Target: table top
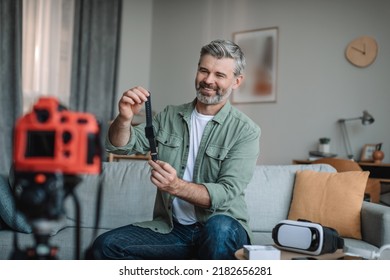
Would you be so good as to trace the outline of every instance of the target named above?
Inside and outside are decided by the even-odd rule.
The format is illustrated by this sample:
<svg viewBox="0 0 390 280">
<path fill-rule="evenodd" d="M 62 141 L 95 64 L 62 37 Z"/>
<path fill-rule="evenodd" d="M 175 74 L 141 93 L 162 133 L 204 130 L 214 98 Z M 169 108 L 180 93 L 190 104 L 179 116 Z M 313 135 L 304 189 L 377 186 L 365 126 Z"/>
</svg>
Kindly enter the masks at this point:
<svg viewBox="0 0 390 280">
<path fill-rule="evenodd" d="M 380 163 L 370 162 L 358 161 L 358 164 L 361 166 L 368 166 L 383 167 L 390 167 L 390 163 L 382 163 L 384 162 Z"/>
<path fill-rule="evenodd" d="M 378 163 L 361 161 L 357 161 L 357 163 L 361 166 L 366 166 L 383 167 L 390 167 L 390 163 Z M 294 164 L 310 164 L 315 160 L 303 159 L 293 159 L 292 162 Z"/>
<path fill-rule="evenodd" d="M 390 183 L 390 164 L 386 163 L 382 163 L 366 162 L 358 161 L 360 162 L 357 162 L 361 168 L 365 171 L 370 171 L 370 178 L 373 178 L 378 179 L 382 182 L 386 183 Z M 295 159 L 291 162 L 294 164 L 310 164 L 314 161 L 311 160 L 299 159 Z"/>
</svg>

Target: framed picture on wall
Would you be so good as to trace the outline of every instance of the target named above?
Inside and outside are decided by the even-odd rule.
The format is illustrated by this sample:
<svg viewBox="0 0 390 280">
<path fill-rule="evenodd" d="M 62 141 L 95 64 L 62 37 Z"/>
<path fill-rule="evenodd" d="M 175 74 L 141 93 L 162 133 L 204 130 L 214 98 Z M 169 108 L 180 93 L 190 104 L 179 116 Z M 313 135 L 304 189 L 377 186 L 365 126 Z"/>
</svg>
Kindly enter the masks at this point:
<svg viewBox="0 0 390 280">
<path fill-rule="evenodd" d="M 246 75 L 243 83 L 232 95 L 232 103 L 245 103 L 268 102 L 276 102 L 277 86 L 277 73 L 278 31 L 277 27 L 252 30 L 233 33 L 233 41 L 240 46 L 243 51 L 246 58 Z"/>
</svg>

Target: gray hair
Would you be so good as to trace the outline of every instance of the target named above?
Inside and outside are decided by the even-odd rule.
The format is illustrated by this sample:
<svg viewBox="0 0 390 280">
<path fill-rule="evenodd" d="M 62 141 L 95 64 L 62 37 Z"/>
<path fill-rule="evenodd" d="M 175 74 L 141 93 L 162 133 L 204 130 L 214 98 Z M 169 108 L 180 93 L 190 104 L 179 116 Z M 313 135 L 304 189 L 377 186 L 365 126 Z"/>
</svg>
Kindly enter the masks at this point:
<svg viewBox="0 0 390 280">
<path fill-rule="evenodd" d="M 209 54 L 218 59 L 225 58 L 230 58 L 234 59 L 235 63 L 235 67 L 234 74 L 236 76 L 242 75 L 244 71 L 246 64 L 245 57 L 240 47 L 236 44 L 230 41 L 226 40 L 215 40 L 202 47 L 200 54 L 200 58 L 205 55 Z"/>
</svg>

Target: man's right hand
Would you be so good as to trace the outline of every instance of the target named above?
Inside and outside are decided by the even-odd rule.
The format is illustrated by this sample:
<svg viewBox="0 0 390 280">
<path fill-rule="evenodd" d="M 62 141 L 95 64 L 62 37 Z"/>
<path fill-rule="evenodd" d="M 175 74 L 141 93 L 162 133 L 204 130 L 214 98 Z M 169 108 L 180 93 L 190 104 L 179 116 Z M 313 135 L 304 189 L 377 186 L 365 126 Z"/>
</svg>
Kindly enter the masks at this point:
<svg viewBox="0 0 390 280">
<path fill-rule="evenodd" d="M 130 89 L 123 93 L 118 105 L 119 109 L 119 114 L 110 126 L 109 131 L 109 139 L 112 144 L 117 147 L 126 145 L 131 137 L 130 132 L 131 123 L 133 119 L 134 115 L 138 114 L 141 109 L 143 105 L 147 100 L 149 93 L 147 90 L 139 86 Z"/>
<path fill-rule="evenodd" d="M 147 100 L 149 93 L 147 90 L 142 87 L 138 86 L 130 89 L 123 93 L 118 105 L 119 110 L 119 114 L 118 116 L 122 122 L 131 122 L 134 116 L 134 115 L 138 114 L 141 109 L 143 105 Z"/>
</svg>

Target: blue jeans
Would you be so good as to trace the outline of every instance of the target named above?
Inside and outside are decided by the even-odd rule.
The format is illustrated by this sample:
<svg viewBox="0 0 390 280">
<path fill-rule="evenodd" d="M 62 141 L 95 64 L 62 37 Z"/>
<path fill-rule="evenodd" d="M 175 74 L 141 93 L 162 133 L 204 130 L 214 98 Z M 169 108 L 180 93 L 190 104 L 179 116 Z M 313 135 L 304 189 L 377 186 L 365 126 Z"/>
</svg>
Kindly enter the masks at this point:
<svg viewBox="0 0 390 280">
<path fill-rule="evenodd" d="M 203 225 L 199 223 L 191 225 L 182 225 L 176 222 L 172 231 L 167 234 L 162 234 L 148 229 L 130 225 L 118 228 L 100 235 L 95 241 L 93 245 L 93 255 L 95 259 L 119 259 L 123 260 L 140 259 L 148 260 L 153 259 L 191 259 L 195 258 L 200 259 L 234 259 L 234 252 L 250 242 L 245 230 L 238 221 L 228 216 L 222 215 L 217 215 L 212 217 Z"/>
</svg>

